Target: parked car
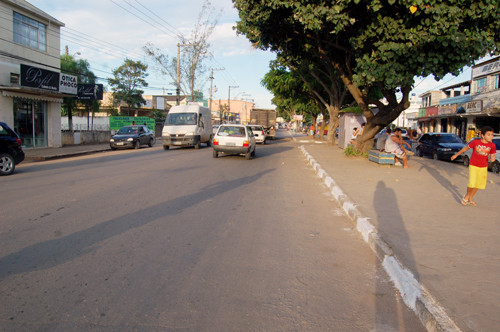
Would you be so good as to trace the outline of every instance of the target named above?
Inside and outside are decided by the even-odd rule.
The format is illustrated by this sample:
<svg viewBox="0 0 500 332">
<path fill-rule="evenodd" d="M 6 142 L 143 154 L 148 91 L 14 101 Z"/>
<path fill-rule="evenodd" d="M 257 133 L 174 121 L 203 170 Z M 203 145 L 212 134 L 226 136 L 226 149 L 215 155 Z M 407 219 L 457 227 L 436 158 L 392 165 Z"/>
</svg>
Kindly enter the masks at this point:
<svg viewBox="0 0 500 332">
<path fill-rule="evenodd" d="M 465 144 L 463 140 L 455 134 L 449 133 L 426 133 L 421 136 L 418 141 L 418 145 L 416 148 L 416 152 L 419 157 L 422 157 L 426 155 L 432 156 L 433 159 L 450 160 L 453 155 L 463 148 Z"/>
<path fill-rule="evenodd" d="M 233 124 L 222 124 L 219 128 L 213 140 L 213 157 L 217 159 L 220 153 L 229 154 L 245 155 L 246 159 L 249 159 L 255 156 L 255 152 L 256 142 L 254 134 L 249 126 Z"/>
<path fill-rule="evenodd" d="M 156 140 L 153 132 L 146 127 L 148 126 L 142 125 L 123 126 L 110 140 L 110 145 L 111 149 L 115 150 L 119 148 L 132 148 L 139 149 L 141 145 L 147 145 L 151 147 L 155 144 Z"/>
<path fill-rule="evenodd" d="M 266 144 L 266 133 L 264 127 L 260 125 L 250 125 L 250 127 L 255 137 L 256 143 L 259 143 Z"/>
<path fill-rule="evenodd" d="M 214 125 L 212 126 L 213 130 L 212 128 L 212 133 L 215 135 L 219 127 L 219 125 Z"/>
<path fill-rule="evenodd" d="M 495 173 L 499 173 L 500 171 L 500 136 L 495 136 L 492 141 L 495 144 L 497 151 L 495 155 L 496 160 L 493 163 L 489 162 L 488 169 Z M 463 161 L 464 165 L 468 167 L 469 165 L 470 159 L 472 155 L 472 149 L 468 149 L 464 154 L 463 157 Z"/>
<path fill-rule="evenodd" d="M 15 170 L 15 166 L 24 160 L 25 154 L 22 148 L 22 144 L 20 139 L 18 135 L 4 122 L 0 122 L 0 176 L 12 174 Z"/>
</svg>

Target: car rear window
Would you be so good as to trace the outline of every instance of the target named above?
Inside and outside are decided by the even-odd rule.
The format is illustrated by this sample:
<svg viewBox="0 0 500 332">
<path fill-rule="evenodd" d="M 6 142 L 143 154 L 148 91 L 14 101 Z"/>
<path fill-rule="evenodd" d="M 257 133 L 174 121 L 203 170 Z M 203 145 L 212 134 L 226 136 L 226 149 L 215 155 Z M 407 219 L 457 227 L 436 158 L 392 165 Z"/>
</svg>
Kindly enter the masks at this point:
<svg viewBox="0 0 500 332">
<path fill-rule="evenodd" d="M 218 135 L 223 136 L 240 137 L 244 137 L 246 136 L 245 129 L 244 127 L 232 126 L 223 126 L 219 128 L 219 130 Z"/>
<path fill-rule="evenodd" d="M 463 143 L 461 139 L 458 136 L 454 135 L 436 135 L 436 141 L 442 143 Z"/>
</svg>

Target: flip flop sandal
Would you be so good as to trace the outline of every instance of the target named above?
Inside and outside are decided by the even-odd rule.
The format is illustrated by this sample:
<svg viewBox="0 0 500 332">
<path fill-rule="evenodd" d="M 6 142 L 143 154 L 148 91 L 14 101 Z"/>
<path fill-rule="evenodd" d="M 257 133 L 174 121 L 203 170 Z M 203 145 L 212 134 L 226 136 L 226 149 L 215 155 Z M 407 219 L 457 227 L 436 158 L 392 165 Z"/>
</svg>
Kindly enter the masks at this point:
<svg viewBox="0 0 500 332">
<path fill-rule="evenodd" d="M 473 206 L 477 206 L 477 204 L 473 201 L 469 201 L 469 204 Z"/>
<path fill-rule="evenodd" d="M 466 201 L 464 196 L 461 201 L 461 204 L 465 206 L 469 204 L 470 203 L 472 202 L 469 202 L 467 199 Z"/>
</svg>

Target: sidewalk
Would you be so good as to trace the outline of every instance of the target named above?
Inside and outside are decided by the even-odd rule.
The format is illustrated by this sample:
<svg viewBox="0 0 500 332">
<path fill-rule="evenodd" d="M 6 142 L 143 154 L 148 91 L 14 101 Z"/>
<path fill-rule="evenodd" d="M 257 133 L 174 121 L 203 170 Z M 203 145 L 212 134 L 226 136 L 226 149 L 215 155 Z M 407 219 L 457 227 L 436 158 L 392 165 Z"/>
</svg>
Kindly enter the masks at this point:
<svg viewBox="0 0 500 332">
<path fill-rule="evenodd" d="M 304 137 L 296 137 L 295 140 L 324 183 L 332 192 L 365 239 L 374 249 L 398 287 L 405 302 L 415 310 L 429 330 L 457 330 L 470 331 L 498 331 L 500 307 L 500 212 L 497 204 L 500 196 L 500 175 L 489 172 L 486 190 L 478 192 L 475 197 L 478 207 L 462 206 L 460 202 L 467 185 L 468 169 L 459 163 L 439 161 L 412 156 L 409 161 L 410 169 L 394 166 L 379 165 L 360 157 L 346 157 L 341 149 Z"/>
<path fill-rule="evenodd" d="M 35 149 L 29 148 L 24 149 L 25 155 L 25 159 L 23 163 L 38 161 L 42 161 L 47 160 L 82 155 L 111 150 L 109 144 L 105 144 L 87 145 L 80 145 L 66 146 L 59 148 L 39 148 Z"/>
</svg>

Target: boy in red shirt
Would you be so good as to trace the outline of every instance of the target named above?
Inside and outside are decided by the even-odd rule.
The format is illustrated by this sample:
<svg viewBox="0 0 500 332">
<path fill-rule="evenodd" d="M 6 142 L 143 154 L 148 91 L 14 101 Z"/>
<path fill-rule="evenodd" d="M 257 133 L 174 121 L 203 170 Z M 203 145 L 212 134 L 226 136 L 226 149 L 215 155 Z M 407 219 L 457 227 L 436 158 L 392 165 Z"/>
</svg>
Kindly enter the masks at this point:
<svg viewBox="0 0 500 332">
<path fill-rule="evenodd" d="M 451 157 L 451 161 L 455 159 L 461 154 L 470 149 L 474 149 L 470 160 L 469 169 L 469 180 L 466 194 L 462 199 L 462 204 L 465 205 L 470 204 L 476 207 L 476 204 L 473 200 L 474 195 L 477 193 L 478 189 L 485 189 L 487 181 L 488 159 L 489 155 L 491 162 L 495 161 L 496 146 L 492 141 L 494 136 L 494 132 L 492 128 L 487 126 L 481 127 L 481 139 L 473 140 L 461 150 Z"/>
</svg>

